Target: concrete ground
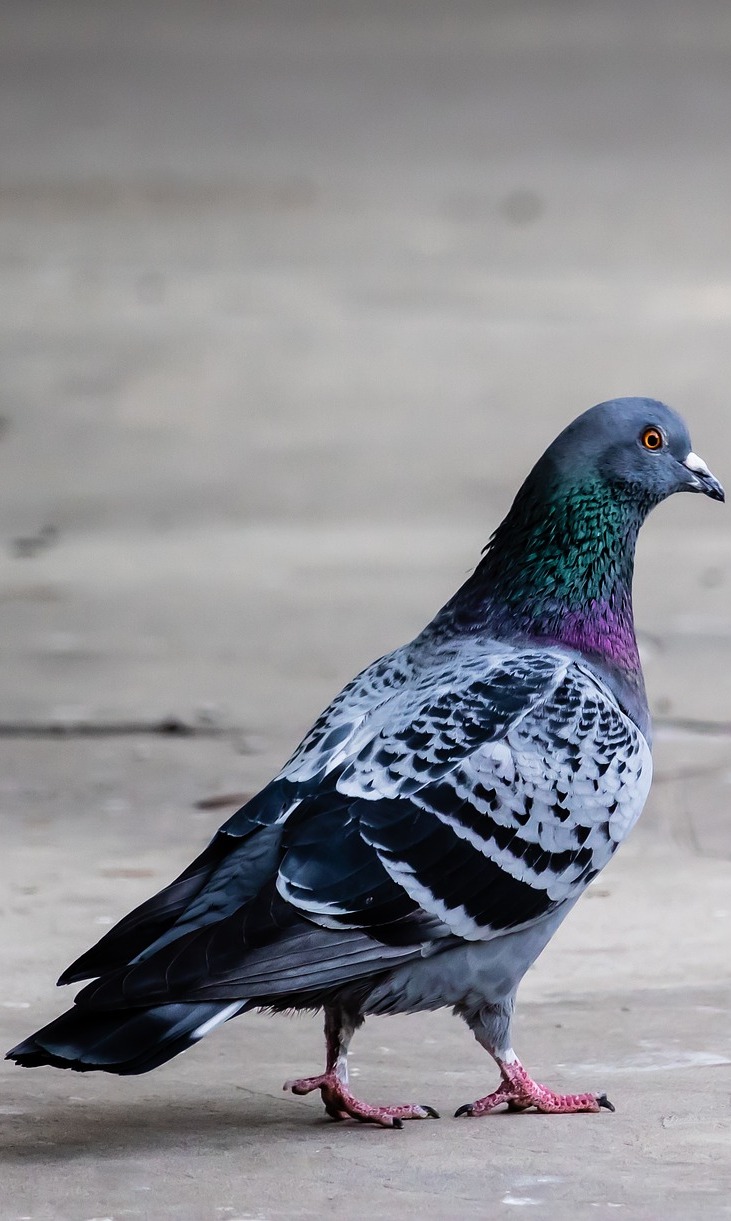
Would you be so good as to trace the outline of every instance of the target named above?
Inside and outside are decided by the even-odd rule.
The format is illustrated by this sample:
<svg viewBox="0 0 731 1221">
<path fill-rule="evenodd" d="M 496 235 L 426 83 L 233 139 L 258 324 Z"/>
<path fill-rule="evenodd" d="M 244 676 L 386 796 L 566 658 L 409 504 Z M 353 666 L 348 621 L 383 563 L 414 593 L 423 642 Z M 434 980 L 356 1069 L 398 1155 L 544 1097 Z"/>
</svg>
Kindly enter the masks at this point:
<svg viewBox="0 0 731 1221">
<path fill-rule="evenodd" d="M 719 0 L 457 3 L 313 0 L 256 4 L 4 0 L 0 46 L 0 469 L 3 509 L 0 542 L 0 789 L 3 833 L 0 1039 L 6 1048 L 61 1008 L 52 981 L 74 956 L 190 859 L 230 809 L 204 800 L 253 792 L 268 779 L 327 700 L 359 666 L 416 632 L 465 576 L 529 465 L 565 421 L 596 400 L 627 392 L 665 397 L 687 415 L 697 451 L 731 484 L 731 273 L 731 10 Z M 430 1102 L 445 1118 L 392 1133 L 324 1122 L 317 1102 L 281 1093 L 283 1079 L 318 1067 L 322 1052 L 318 1018 L 246 1017 L 152 1075 L 131 1080 L 0 1069 L 0 1218 L 45 1221 L 103 1218 L 500 1217 L 522 1208 L 540 1217 L 722 1218 L 731 1215 L 731 763 L 731 533 L 722 507 L 688 496 L 662 507 L 644 530 L 637 561 L 636 609 L 657 731 L 656 782 L 636 834 L 581 902 L 522 985 L 517 1047 L 536 1075 L 561 1088 L 608 1089 L 616 1115 L 451 1120 L 454 1108 L 489 1089 L 495 1074 L 461 1023 L 447 1014 L 371 1021 L 354 1043 L 359 1087 L 368 1099 Z"/>
</svg>

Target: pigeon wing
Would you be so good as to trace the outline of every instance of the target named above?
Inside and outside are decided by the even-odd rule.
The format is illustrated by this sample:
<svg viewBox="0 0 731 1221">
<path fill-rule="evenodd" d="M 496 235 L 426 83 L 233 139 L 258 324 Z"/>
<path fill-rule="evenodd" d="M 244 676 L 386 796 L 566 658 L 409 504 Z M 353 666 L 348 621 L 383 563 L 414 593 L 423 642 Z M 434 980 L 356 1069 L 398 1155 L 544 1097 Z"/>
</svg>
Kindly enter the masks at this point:
<svg viewBox="0 0 731 1221">
<path fill-rule="evenodd" d="M 590 669 L 559 651 L 508 649 L 475 666 L 445 667 L 429 681 L 404 687 L 351 723 L 326 750 L 320 749 L 334 729 L 325 720 L 318 730 L 320 748 L 296 753 L 284 775 L 295 797 L 284 814 L 277 870 L 257 897 L 218 920 L 191 930 L 118 978 L 126 1002 L 146 1000 L 297 993 L 384 970 L 401 953 L 412 956 L 453 938 L 486 940 L 510 929 L 527 926 L 578 895 L 605 864 L 640 813 L 651 780 L 649 749 L 641 733 Z M 102 987 L 106 1003 L 119 991 Z"/>
<path fill-rule="evenodd" d="M 363 885 L 348 893 L 332 886 L 332 856 L 339 826 L 368 846 L 389 878 L 420 908 L 460 938 L 481 939 L 527 924 L 577 896 L 608 861 L 641 812 L 651 781 L 651 755 L 644 737 L 589 667 L 556 652 L 515 650 L 495 658 L 479 678 L 469 671 L 467 683 L 442 683 L 405 723 L 395 722 L 388 707 L 361 729 L 352 748 L 358 752 L 334 777 L 334 792 L 349 800 L 346 822 L 331 822 L 327 833 L 308 837 L 306 852 L 299 845 L 310 824 L 304 808 L 279 869 L 278 888 L 286 899 L 315 922 L 367 926 L 370 918 L 362 896 L 370 895 L 364 879 L 376 884 L 375 862 L 369 875 L 362 856 Z M 378 872 L 379 894 L 388 893 L 383 876 Z"/>
<path fill-rule="evenodd" d="M 363 802 L 360 815 L 361 835 L 372 845 L 390 876 L 426 911 L 442 919 L 455 936 L 482 940 L 507 929 L 525 926 L 565 902 L 574 901 L 608 861 L 641 812 L 651 781 L 651 758 L 647 742 L 604 685 L 580 662 L 557 667 L 550 688 L 532 698 L 501 735 L 479 741 L 486 710 L 502 684 L 513 694 L 510 676 L 515 664 L 509 662 L 455 697 L 446 694 L 431 710 L 432 744 L 423 751 L 391 761 L 388 775 L 367 776 L 366 785 L 380 797 Z M 398 793 L 400 783 L 410 790 L 431 757 L 435 774 L 404 798 Z M 353 792 L 363 781 L 363 771 L 354 769 L 339 780 L 339 786 Z M 443 774 L 439 756 L 448 757 L 452 765 Z"/>
</svg>

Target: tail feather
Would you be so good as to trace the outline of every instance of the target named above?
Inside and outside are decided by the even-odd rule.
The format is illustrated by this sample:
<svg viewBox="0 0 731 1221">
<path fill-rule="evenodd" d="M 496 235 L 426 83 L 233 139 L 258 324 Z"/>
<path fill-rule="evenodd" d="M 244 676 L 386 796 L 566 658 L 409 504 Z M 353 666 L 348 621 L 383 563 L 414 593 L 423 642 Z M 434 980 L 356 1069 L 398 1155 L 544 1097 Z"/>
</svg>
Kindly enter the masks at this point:
<svg viewBox="0 0 731 1221">
<path fill-rule="evenodd" d="M 47 1065 L 84 1072 L 96 1070 L 119 1075 L 133 1075 L 150 1071 L 188 1048 L 218 1025 L 228 1020 L 249 1007 L 246 1001 L 202 1003 L 170 1003 L 132 1010 L 102 1011 L 87 1010 L 75 1006 L 8 1052 L 6 1058 L 24 1067 Z"/>
</svg>

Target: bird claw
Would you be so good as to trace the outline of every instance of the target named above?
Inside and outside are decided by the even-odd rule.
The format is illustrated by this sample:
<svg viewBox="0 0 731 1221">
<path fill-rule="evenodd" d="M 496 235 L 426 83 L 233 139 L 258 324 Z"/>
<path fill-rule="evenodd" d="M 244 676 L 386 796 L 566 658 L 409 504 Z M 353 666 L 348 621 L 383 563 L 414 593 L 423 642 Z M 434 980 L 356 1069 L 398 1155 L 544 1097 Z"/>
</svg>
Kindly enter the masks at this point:
<svg viewBox="0 0 731 1221">
<path fill-rule="evenodd" d="M 605 1094 L 558 1094 L 541 1084 L 534 1082 L 520 1064 L 502 1065 L 503 1082 L 494 1092 L 472 1103 L 463 1105 L 455 1112 L 455 1116 L 480 1117 L 494 1111 L 503 1104 L 512 1112 L 521 1112 L 532 1108 L 543 1114 L 559 1114 L 584 1112 L 595 1113 L 602 1109 L 614 1112 L 615 1108 Z"/>
<path fill-rule="evenodd" d="M 328 1115 L 333 1119 L 339 1121 L 350 1118 L 388 1128 L 401 1129 L 405 1120 L 414 1119 L 439 1118 L 439 1114 L 433 1107 L 426 1105 L 376 1106 L 363 1102 L 352 1095 L 334 1072 L 327 1072 L 315 1077 L 289 1080 L 282 1087 L 300 1096 L 319 1089 Z"/>
<path fill-rule="evenodd" d="M 472 1117 L 473 1113 L 473 1104 L 464 1104 L 455 1111 L 454 1115 L 455 1119 L 464 1116 Z"/>
</svg>

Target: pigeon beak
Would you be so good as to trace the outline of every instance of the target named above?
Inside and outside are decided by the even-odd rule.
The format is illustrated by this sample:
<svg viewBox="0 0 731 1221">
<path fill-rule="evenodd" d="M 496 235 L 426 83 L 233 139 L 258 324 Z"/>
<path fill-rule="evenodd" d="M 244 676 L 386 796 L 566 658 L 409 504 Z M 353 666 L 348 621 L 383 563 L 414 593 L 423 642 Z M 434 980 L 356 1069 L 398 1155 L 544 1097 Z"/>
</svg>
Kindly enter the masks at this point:
<svg viewBox="0 0 731 1221">
<path fill-rule="evenodd" d="M 713 476 L 705 462 L 697 455 L 691 451 L 687 456 L 682 465 L 690 472 L 693 478 L 687 490 L 701 492 L 713 499 L 721 502 L 725 502 L 725 493 L 723 487 L 717 479 Z"/>
</svg>

